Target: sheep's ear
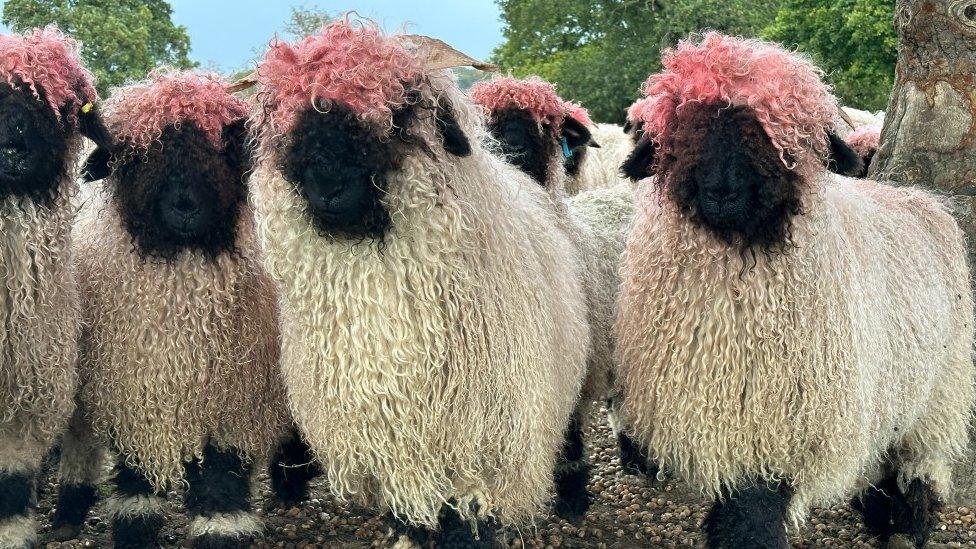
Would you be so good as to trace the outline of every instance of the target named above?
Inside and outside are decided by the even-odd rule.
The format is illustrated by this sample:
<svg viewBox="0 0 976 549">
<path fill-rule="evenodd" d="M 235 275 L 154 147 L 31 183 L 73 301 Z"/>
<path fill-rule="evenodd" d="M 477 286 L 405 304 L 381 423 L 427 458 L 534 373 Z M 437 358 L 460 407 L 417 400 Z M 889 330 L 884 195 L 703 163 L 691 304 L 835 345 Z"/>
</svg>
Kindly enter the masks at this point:
<svg viewBox="0 0 976 549">
<path fill-rule="evenodd" d="M 109 148 L 102 146 L 98 146 L 89 156 L 86 161 L 82 173 L 82 177 L 85 182 L 92 182 L 104 179 L 110 175 L 111 171 L 110 163 L 111 157 L 111 152 Z"/>
<path fill-rule="evenodd" d="M 472 151 L 470 141 L 460 126 L 453 110 L 450 106 L 440 101 L 437 106 L 436 119 L 436 126 L 444 148 L 447 152 L 456 156 L 463 157 L 470 155 Z"/>
<path fill-rule="evenodd" d="M 241 118 L 224 127 L 222 135 L 222 141 L 225 145 L 224 153 L 231 165 L 239 168 L 242 177 L 250 172 L 253 166 L 253 157 L 252 150 L 246 125 L 246 119 Z"/>
<path fill-rule="evenodd" d="M 585 146 L 590 143 L 592 139 L 592 135 L 588 128 L 577 120 L 571 117 L 566 117 L 563 123 L 561 131 L 561 137 L 565 139 L 568 146 L 572 150 Z"/>
<path fill-rule="evenodd" d="M 828 133 L 829 149 L 827 162 L 827 166 L 830 171 L 846 176 L 855 177 L 863 177 L 866 173 L 866 167 L 860 155 L 856 152 L 840 137 L 832 131 Z"/>
<path fill-rule="evenodd" d="M 655 149 L 655 145 L 652 139 L 643 136 L 637 143 L 634 149 L 621 166 L 620 171 L 624 176 L 629 178 L 634 181 L 639 181 L 653 174 L 651 170 L 654 161 Z"/>
<path fill-rule="evenodd" d="M 627 119 L 624 123 L 623 127 L 623 131 L 625 134 L 629 134 L 633 128 L 633 124 L 630 119 Z"/>
<path fill-rule="evenodd" d="M 90 104 L 80 110 L 78 116 L 79 132 L 93 142 L 99 147 L 110 147 L 112 143 L 112 138 L 110 133 L 105 124 L 98 107 Z"/>
</svg>

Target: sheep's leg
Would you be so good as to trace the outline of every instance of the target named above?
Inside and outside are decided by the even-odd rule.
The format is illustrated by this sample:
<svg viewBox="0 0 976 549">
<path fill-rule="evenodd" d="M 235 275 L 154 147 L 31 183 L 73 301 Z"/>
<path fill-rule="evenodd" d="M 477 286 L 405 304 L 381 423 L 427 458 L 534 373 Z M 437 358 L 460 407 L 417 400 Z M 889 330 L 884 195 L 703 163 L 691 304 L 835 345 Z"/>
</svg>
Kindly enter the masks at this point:
<svg viewBox="0 0 976 549">
<path fill-rule="evenodd" d="M 220 449 L 209 443 L 204 450 L 203 461 L 197 460 L 187 464 L 186 479 L 188 486 L 185 497 L 185 504 L 190 519 L 189 536 L 195 539 L 194 547 L 198 549 L 229 549 L 249 546 L 252 538 L 261 534 L 263 529 L 260 519 L 254 514 L 251 504 L 251 484 L 252 470 L 250 464 L 244 461 L 236 451 Z"/>
<path fill-rule="evenodd" d="M 107 500 L 106 506 L 112 525 L 115 549 L 141 549 L 158 547 L 157 538 L 164 521 L 164 499 L 154 491 L 150 481 L 140 472 L 128 466 L 123 459 L 119 459 L 116 469 L 116 494 Z"/>
<path fill-rule="evenodd" d="M 448 506 L 444 506 L 439 517 L 439 528 L 436 533 L 434 546 L 438 549 L 492 549 L 495 545 L 495 540 L 498 522 L 491 518 L 480 520 L 475 524 L 463 519 L 456 510 Z"/>
<path fill-rule="evenodd" d="M 619 411 L 619 404 L 616 399 L 612 398 L 606 401 L 608 412 L 608 421 L 617 443 L 620 461 L 624 470 L 632 474 L 639 474 L 644 475 L 652 479 L 656 477 L 659 471 L 657 464 L 651 461 L 644 450 L 627 434 L 621 423 Z"/>
<path fill-rule="evenodd" d="M 32 546 L 36 538 L 36 525 L 32 517 L 33 508 L 36 502 L 36 480 L 44 450 L 39 448 L 33 449 L 25 441 L 0 438 L 0 549 L 24 549 Z"/>
<path fill-rule="evenodd" d="M 391 549 L 416 549 L 426 547 L 431 539 L 432 533 L 429 529 L 408 524 L 401 521 L 390 514 L 389 519 L 393 525 L 392 531 L 390 535 L 392 542 Z"/>
<path fill-rule="evenodd" d="M 905 502 L 898 488 L 895 475 L 889 475 L 869 488 L 861 497 L 853 499 L 851 506 L 862 514 L 863 521 L 869 532 L 886 544 L 893 532 L 893 519 L 896 512 L 896 508 L 905 506 Z"/>
<path fill-rule="evenodd" d="M 288 437 L 279 447 L 271 461 L 269 468 L 269 474 L 273 492 L 284 507 L 288 508 L 296 505 L 308 498 L 310 481 L 321 474 L 321 469 L 315 459 L 311 449 L 297 430 L 293 428 Z"/>
<path fill-rule="evenodd" d="M 772 549 L 789 547 L 786 531 L 787 510 L 793 494 L 792 489 L 783 483 L 776 484 L 760 481 L 753 485 L 729 494 L 724 501 L 717 500 L 704 523 L 707 540 L 707 546 L 711 549 L 736 549 L 746 547 Z"/>
<path fill-rule="evenodd" d="M 79 535 L 88 512 L 97 501 L 97 486 L 102 477 L 106 456 L 105 448 L 92 432 L 83 412 L 79 406 L 76 410 L 62 439 L 59 475 L 59 488 L 56 510 L 52 522 L 52 538 L 57 541 L 64 541 L 74 539 Z"/>
<path fill-rule="evenodd" d="M 586 486 L 590 477 L 591 465 L 586 461 L 581 421 L 579 415 L 574 415 L 566 431 L 562 453 L 556 465 L 555 477 L 556 491 L 555 512 L 560 516 L 571 521 L 577 521 L 584 515 L 591 503 L 591 498 Z"/>
<path fill-rule="evenodd" d="M 908 485 L 906 490 L 899 494 L 899 504 L 893 506 L 892 520 L 893 532 L 897 535 L 906 535 L 910 543 L 914 543 L 915 547 L 920 548 L 924 547 L 937 523 L 937 514 L 941 504 L 934 490 L 930 484 L 918 478 L 914 478 Z"/>
</svg>

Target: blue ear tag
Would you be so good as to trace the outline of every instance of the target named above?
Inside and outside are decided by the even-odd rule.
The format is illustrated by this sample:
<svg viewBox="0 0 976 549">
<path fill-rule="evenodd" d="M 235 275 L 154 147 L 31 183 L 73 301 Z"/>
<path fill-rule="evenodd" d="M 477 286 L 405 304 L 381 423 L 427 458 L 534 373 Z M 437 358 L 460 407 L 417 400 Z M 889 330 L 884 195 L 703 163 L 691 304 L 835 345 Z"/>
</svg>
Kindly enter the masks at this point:
<svg viewBox="0 0 976 549">
<path fill-rule="evenodd" d="M 563 154 L 565 159 L 569 159 L 573 156 L 573 152 L 570 149 L 566 137 L 561 137 L 560 140 Z"/>
</svg>

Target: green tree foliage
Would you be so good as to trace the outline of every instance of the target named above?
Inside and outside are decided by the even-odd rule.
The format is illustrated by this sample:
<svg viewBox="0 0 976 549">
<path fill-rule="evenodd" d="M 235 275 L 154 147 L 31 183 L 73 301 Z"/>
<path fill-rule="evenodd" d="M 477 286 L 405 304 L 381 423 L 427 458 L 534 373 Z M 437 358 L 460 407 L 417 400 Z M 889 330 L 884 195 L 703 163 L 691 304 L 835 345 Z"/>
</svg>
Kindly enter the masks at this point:
<svg viewBox="0 0 976 549">
<path fill-rule="evenodd" d="M 616 0 L 498 0 L 502 19 L 506 24 L 504 31 L 505 42 L 495 51 L 495 59 L 505 70 L 517 76 L 537 75 L 556 83 L 563 98 L 579 101 L 589 109 L 594 119 L 599 121 L 622 122 L 625 108 L 639 95 L 639 87 L 649 74 L 660 69 L 660 52 L 690 33 L 709 28 L 739 35 L 756 35 L 773 21 L 780 0 Z"/>
<path fill-rule="evenodd" d="M 897 38 L 893 24 L 894 16 L 894 0 L 783 0 L 774 22 L 763 32 L 764 36 L 808 53 L 827 72 L 839 98 L 845 104 L 864 109 L 875 110 L 885 109 L 893 84 L 897 52 Z"/>
<path fill-rule="evenodd" d="M 302 6 L 298 7 L 292 7 L 290 16 L 284 27 L 285 32 L 293 39 L 301 39 L 319 31 L 324 25 L 333 19 L 333 16 L 324 10 Z"/>
<path fill-rule="evenodd" d="M 162 65 L 188 68 L 197 65 L 188 58 L 190 43 L 186 28 L 172 24 L 170 4 L 163 0 L 5 0 L 1 22 L 18 32 L 55 23 L 64 31 L 82 41 L 85 62 L 98 79 L 99 92 L 104 96 L 110 87 L 120 85 L 128 81 L 142 78 L 152 69 Z"/>
</svg>

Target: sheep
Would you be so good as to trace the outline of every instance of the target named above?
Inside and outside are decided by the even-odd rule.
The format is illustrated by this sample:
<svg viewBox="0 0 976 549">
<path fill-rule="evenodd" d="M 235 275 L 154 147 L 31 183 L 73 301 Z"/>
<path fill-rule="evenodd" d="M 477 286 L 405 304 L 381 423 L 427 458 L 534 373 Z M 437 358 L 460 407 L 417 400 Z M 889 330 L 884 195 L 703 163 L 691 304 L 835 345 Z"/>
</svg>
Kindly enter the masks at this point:
<svg viewBox="0 0 976 549">
<path fill-rule="evenodd" d="M 583 448 L 582 432 L 592 401 L 609 399 L 614 374 L 612 326 L 619 279 L 617 272 L 634 206 L 634 192 L 629 182 L 596 188 L 566 199 L 564 189 L 577 173 L 585 173 L 593 157 L 586 154 L 587 126 L 593 125 L 580 105 L 563 102 L 552 84 L 535 77 L 522 80 L 504 77 L 478 83 L 471 91 L 472 99 L 484 109 L 489 128 L 513 163 L 534 177 L 544 176 L 539 182 L 559 205 L 569 224 L 576 228 L 571 234 L 585 261 L 585 281 L 591 330 L 591 355 L 588 360 L 588 372 L 570 431 L 578 463 L 557 472 L 557 513 L 568 519 L 576 519 L 585 512 L 588 502 L 585 486 L 588 476 Z M 647 471 L 646 464 L 627 435 L 621 430 L 615 414 L 611 413 L 611 423 L 622 450 L 621 460 L 627 467 Z M 570 160 L 580 158 L 574 174 L 571 165 L 561 166 L 567 148 Z M 573 147 L 560 146 L 572 139 Z M 613 402 L 608 402 L 611 412 L 617 407 Z"/>
<path fill-rule="evenodd" d="M 867 172 L 880 144 L 881 127 L 876 125 L 864 125 L 851 132 L 845 137 L 845 141 L 848 146 L 855 151 L 862 161 L 863 170 L 851 176 L 862 178 L 867 176 Z"/>
<path fill-rule="evenodd" d="M 813 505 L 833 504 L 873 483 L 896 490 L 887 497 L 875 492 L 865 502 L 882 536 L 907 536 L 920 548 L 934 523 L 936 502 L 950 489 L 951 461 L 963 455 L 974 396 L 973 303 L 962 233 L 942 200 L 922 190 L 847 178 L 825 172 L 823 161 L 828 151 L 827 129 L 838 107 L 819 71 L 805 58 L 763 41 L 734 38 L 711 32 L 698 39 L 685 40 L 663 56 L 664 71 L 647 79 L 643 93 L 656 99 L 642 119 L 647 133 L 623 167 L 630 177 L 643 179 L 635 218 L 624 255 L 616 332 L 624 415 L 647 452 L 717 501 L 704 523 L 709 547 L 787 547 L 786 524 L 797 524 Z"/>
<path fill-rule="evenodd" d="M 442 547 L 492 545 L 494 523 L 524 523 L 550 500 L 553 471 L 585 369 L 587 325 L 579 259 L 547 195 L 525 175 L 495 157 L 477 111 L 448 72 L 432 64 L 435 50 L 412 37 L 385 36 L 373 23 L 339 19 L 297 44 L 274 41 L 256 70 L 258 107 L 252 123 L 257 135 L 257 168 L 250 181 L 266 265 L 281 292 L 282 364 L 292 414 L 323 468 L 333 493 L 394 515 L 398 545 L 418 544 L 432 534 Z"/>
<path fill-rule="evenodd" d="M 37 535 L 32 513 L 37 478 L 43 457 L 64 429 L 73 409 L 73 397 L 77 383 L 76 360 L 80 315 L 75 274 L 71 266 L 70 227 L 71 216 L 70 199 L 76 189 L 73 158 L 82 145 L 82 135 L 98 141 L 107 136 L 95 103 L 97 98 L 92 76 L 82 65 L 79 55 L 80 45 L 53 26 L 24 33 L 0 35 L 0 237 L 0 320 L 5 328 L 0 333 L 0 539 L 0 549 L 31 547 Z"/>
<path fill-rule="evenodd" d="M 77 428 L 63 442 L 63 460 L 73 463 L 82 459 L 94 440 L 107 442 L 119 457 L 116 472 L 117 493 L 107 502 L 116 547 L 153 547 L 163 520 L 163 490 L 178 483 L 186 484 L 185 507 L 191 518 L 188 530 L 197 547 L 239 547 L 262 529 L 250 506 L 250 483 L 254 463 L 266 458 L 290 424 L 280 372 L 276 290 L 263 270 L 244 181 L 252 160 L 245 142 L 248 105 L 225 91 L 225 82 L 217 74 L 160 70 L 144 81 L 116 90 L 106 105 L 106 121 L 114 142 L 98 147 L 85 162 L 86 182 L 103 180 L 101 192 L 92 194 L 76 224 L 76 251 L 84 315 Z"/>
</svg>

